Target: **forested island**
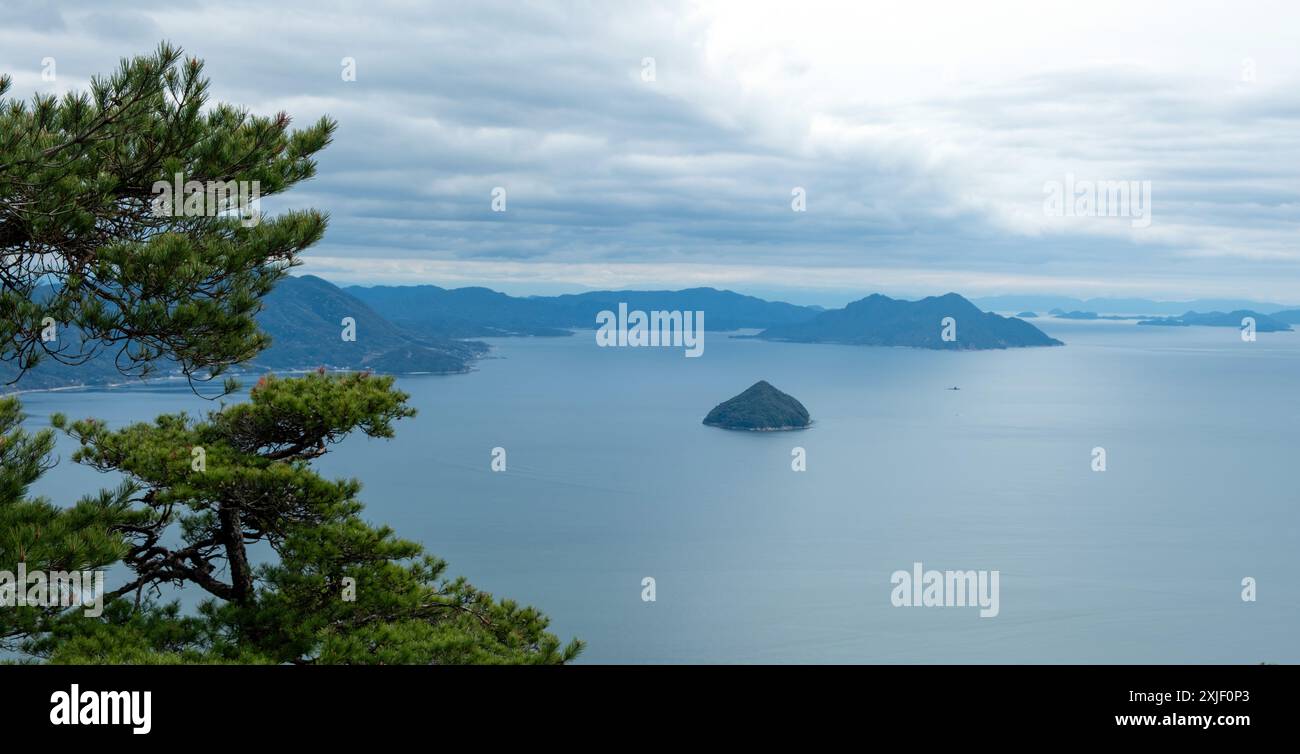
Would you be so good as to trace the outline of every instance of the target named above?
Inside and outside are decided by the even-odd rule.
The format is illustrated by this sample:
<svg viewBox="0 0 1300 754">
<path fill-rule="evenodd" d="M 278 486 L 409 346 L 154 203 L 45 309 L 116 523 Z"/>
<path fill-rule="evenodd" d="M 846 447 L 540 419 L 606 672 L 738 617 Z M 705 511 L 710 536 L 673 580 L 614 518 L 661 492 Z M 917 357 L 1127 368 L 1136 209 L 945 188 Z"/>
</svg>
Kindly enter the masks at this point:
<svg viewBox="0 0 1300 754">
<path fill-rule="evenodd" d="M 803 429 L 811 425 L 810 415 L 806 408 L 795 398 L 779 390 L 763 379 L 740 394 L 720 404 L 710 411 L 703 421 L 705 425 L 735 430 L 758 431 L 773 431 Z"/>
</svg>

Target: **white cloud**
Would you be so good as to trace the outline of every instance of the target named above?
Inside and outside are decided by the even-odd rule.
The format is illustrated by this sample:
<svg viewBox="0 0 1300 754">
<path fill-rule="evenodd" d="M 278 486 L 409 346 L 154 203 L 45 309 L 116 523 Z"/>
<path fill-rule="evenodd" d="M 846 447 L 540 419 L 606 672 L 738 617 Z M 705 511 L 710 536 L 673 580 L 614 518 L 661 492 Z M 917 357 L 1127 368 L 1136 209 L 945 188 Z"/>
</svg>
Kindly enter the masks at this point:
<svg viewBox="0 0 1300 754">
<path fill-rule="evenodd" d="M 210 8 L 164 2 L 24 4 L 0 33 L 0 69 L 14 74 L 21 93 L 74 86 L 166 36 L 207 61 L 215 96 L 264 112 L 285 109 L 303 123 L 329 112 L 342 124 L 315 180 L 286 201 L 328 209 L 333 219 L 325 243 L 308 254 L 309 270 L 361 279 L 514 285 L 561 280 L 577 285 L 757 285 L 819 290 L 837 286 L 982 293 L 1033 290 L 1086 294 L 1254 295 L 1295 302 L 1300 222 L 1300 66 L 1292 48 L 1300 7 L 1280 2 L 1230 8 L 1210 3 L 1002 3 L 996 12 L 974 3 L 703 2 L 651 6 L 640 3 L 419 3 L 384 0 L 333 5 L 290 0 L 270 6 L 241 0 Z M 1153 182 L 1154 222 L 1147 230 L 1109 219 L 1053 218 L 1042 213 L 1043 183 L 1066 176 Z M 54 85 L 39 81 L 40 59 L 57 56 L 60 78 Z M 489 191 L 508 187 L 509 211 L 490 213 Z M 793 186 L 807 189 L 808 212 L 789 210 Z M 340 80 L 343 56 L 357 58 L 357 82 Z M 655 58 L 655 81 L 639 76 L 644 57 Z"/>
</svg>

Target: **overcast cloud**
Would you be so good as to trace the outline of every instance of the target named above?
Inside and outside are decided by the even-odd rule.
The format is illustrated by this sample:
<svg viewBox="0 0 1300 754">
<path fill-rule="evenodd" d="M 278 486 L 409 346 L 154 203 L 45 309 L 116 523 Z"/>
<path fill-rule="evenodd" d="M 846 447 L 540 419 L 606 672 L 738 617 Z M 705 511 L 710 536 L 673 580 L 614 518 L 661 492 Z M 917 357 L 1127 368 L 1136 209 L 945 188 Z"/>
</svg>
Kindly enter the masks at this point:
<svg viewBox="0 0 1300 754">
<path fill-rule="evenodd" d="M 307 254 L 305 270 L 339 282 L 429 282 L 449 286 L 480 284 L 521 294 L 598 287 L 714 286 L 830 304 L 875 290 L 899 294 L 1044 292 L 1079 295 L 1238 296 L 1300 304 L 1300 5 L 1293 3 L 1002 3 L 998 11 L 977 3 L 683 3 L 308 2 L 45 2 L 4 0 L 0 69 L 15 76 L 15 96 L 73 88 L 166 38 L 206 61 L 215 97 L 261 112 L 287 111 L 303 124 L 327 112 L 341 123 L 338 138 L 321 159 L 320 175 L 287 200 L 331 212 L 328 238 Z M 1044 212 L 1044 183 L 1075 179 L 1151 181 L 1153 206 L 1149 228 L 1124 218 L 1056 217 Z M 491 191 L 506 188 L 507 211 L 491 212 Z M 56 58 L 57 81 L 40 78 L 45 57 Z M 790 208 L 794 188 L 806 191 L 807 212 Z M 356 81 L 340 76 L 345 56 L 356 59 Z M 643 80 L 643 59 L 654 58 L 654 81 Z"/>
</svg>

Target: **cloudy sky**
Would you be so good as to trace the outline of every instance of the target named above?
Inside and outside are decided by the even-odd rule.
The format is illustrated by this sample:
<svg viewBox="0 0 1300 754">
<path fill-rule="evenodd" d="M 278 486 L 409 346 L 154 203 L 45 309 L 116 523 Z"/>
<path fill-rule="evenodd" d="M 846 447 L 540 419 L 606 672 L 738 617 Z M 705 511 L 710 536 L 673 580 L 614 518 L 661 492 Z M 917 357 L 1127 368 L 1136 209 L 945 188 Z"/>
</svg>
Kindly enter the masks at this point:
<svg viewBox="0 0 1300 754">
<path fill-rule="evenodd" d="M 338 138 L 321 158 L 320 175 L 285 201 L 331 212 L 328 238 L 306 255 L 305 270 L 339 282 L 480 284 L 515 293 L 548 293 L 588 288 L 708 285 L 831 305 L 877 290 L 898 295 L 1028 293 L 1156 297 L 1239 296 L 1300 304 L 1300 5 L 1293 2 L 841 2 L 536 3 L 290 0 L 210 3 L 4 0 L 0 70 L 15 76 L 15 95 L 78 88 L 123 56 L 148 52 L 164 37 L 206 61 L 215 97 L 265 113 L 285 110 L 304 124 L 327 112 L 341 123 Z M 1048 186 L 1073 181 L 1150 181 L 1150 224 L 1127 217 L 1061 216 L 1045 208 Z M 506 211 L 491 211 L 495 187 L 505 188 Z M 42 60 L 55 58 L 56 80 L 42 80 Z M 344 81 L 344 58 L 355 60 L 355 81 Z M 805 196 L 806 211 L 794 211 L 794 194 Z"/>
</svg>

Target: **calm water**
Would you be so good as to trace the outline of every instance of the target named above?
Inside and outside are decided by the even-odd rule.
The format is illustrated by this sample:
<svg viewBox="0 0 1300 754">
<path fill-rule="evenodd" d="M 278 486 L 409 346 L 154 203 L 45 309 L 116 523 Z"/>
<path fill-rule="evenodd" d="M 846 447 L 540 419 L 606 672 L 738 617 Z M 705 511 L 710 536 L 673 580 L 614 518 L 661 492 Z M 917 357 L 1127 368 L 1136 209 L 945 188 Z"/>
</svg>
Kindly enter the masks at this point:
<svg viewBox="0 0 1300 754">
<path fill-rule="evenodd" d="M 401 379 L 421 415 L 401 423 L 394 441 L 348 440 L 320 464 L 326 474 L 361 478 L 370 518 L 422 543 L 481 588 L 541 607 L 560 636 L 585 638 L 587 662 L 1300 662 L 1300 515 L 1294 463 L 1300 424 L 1300 333 L 1262 334 L 1251 344 L 1227 328 L 1140 328 L 1125 323 L 1046 321 L 1039 326 L 1069 344 L 1061 348 L 969 353 L 768 343 L 707 335 L 704 357 L 687 360 L 678 349 L 598 349 L 590 332 L 564 339 L 505 339 L 472 375 Z M 889 575 L 916 562 L 938 569 L 1000 570 L 1000 616 L 982 620 L 972 608 L 894 608 Z M 123 423 L 167 411 L 206 406 L 181 387 L 24 395 L 34 427 L 56 410 Z M 705 412 L 762 378 L 800 399 L 814 416 L 814 428 L 797 433 L 733 433 L 700 425 Z M 63 502 L 108 480 L 65 461 L 42 481 L 40 491 Z M 488 469 L 493 446 L 507 448 L 508 471 Z M 807 472 L 791 471 L 791 448 L 807 448 Z M 1258 581 L 1258 602 L 1241 601 L 1241 579 Z M 1093 447 L 1107 448 L 1108 471 L 1091 471 Z M 657 602 L 641 601 L 641 579 L 657 580 Z"/>
</svg>

